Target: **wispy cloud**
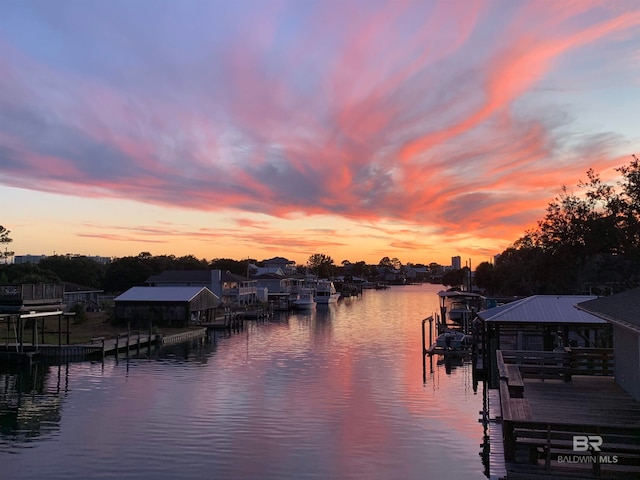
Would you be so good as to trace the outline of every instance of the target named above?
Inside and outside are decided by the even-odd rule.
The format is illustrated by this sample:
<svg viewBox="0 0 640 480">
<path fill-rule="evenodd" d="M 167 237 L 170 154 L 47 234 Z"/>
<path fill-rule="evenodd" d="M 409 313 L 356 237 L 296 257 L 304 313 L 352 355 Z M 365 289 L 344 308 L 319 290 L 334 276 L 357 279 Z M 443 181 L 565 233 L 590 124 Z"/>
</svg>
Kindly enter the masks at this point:
<svg viewBox="0 0 640 480">
<path fill-rule="evenodd" d="M 615 120 L 599 119 L 587 102 L 596 94 L 591 79 L 615 75 L 619 84 L 637 86 L 640 7 L 636 2 L 413 1 L 313 2 L 149 2 L 142 0 L 133 3 L 19 2 L 3 5 L 6 15 L 0 16 L 0 183 L 9 186 L 88 197 L 119 198 L 202 211 L 241 211 L 234 225 L 248 231 L 237 239 L 280 249 L 284 243 L 302 251 L 321 246 L 321 237 L 250 232 L 270 226 L 248 216 L 254 212 L 287 219 L 300 215 L 336 215 L 365 225 L 392 219 L 445 235 L 473 233 L 482 238 L 515 238 L 537 218 L 559 184 L 572 183 L 588 168 L 610 168 L 638 147 L 638 139 L 616 131 Z M 395 238 L 398 248 L 428 248 L 428 242 Z M 131 235 L 153 241 L 167 234 L 141 228 Z M 612 96 L 610 101 L 637 110 L 640 100 Z M 581 115 L 592 116 L 591 129 L 574 128 Z M 187 232 L 185 236 L 212 239 L 220 232 Z M 345 244 L 338 235 L 322 244 Z M 126 242 L 129 234 L 104 236 Z"/>
</svg>

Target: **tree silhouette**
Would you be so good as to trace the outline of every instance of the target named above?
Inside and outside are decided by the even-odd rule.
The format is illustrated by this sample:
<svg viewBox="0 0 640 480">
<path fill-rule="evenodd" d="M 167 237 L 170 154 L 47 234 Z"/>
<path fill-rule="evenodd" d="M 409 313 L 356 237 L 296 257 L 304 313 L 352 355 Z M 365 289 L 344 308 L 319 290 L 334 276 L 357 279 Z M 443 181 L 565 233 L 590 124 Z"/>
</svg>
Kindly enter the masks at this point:
<svg viewBox="0 0 640 480">
<path fill-rule="evenodd" d="M 8 258 L 14 255 L 14 252 L 7 250 L 7 244 L 12 243 L 13 239 L 9 237 L 10 231 L 4 227 L 0 225 L 0 246 L 4 245 L 4 251 L 0 251 L 0 259 L 2 259 L 5 264 Z"/>
</svg>

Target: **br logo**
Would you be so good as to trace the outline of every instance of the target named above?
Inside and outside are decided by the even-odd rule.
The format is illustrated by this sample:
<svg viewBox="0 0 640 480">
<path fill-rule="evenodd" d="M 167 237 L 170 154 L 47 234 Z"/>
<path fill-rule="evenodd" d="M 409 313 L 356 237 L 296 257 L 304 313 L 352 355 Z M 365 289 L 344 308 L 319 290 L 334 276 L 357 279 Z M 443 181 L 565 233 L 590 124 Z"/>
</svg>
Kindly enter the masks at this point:
<svg viewBox="0 0 640 480">
<path fill-rule="evenodd" d="M 573 435 L 573 451 L 579 452 L 578 451 L 582 452 L 592 450 L 596 452 L 601 451 L 600 447 L 603 442 L 602 437 L 597 435 Z"/>
</svg>

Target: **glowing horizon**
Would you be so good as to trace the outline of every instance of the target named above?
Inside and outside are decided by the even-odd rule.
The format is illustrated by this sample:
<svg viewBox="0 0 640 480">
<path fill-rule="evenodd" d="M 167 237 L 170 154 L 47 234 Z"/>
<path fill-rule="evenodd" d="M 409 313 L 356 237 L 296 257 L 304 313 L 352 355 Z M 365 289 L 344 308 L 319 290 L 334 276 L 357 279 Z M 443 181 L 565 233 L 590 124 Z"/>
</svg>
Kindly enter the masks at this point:
<svg viewBox="0 0 640 480">
<path fill-rule="evenodd" d="M 343 260 L 377 263 L 384 255 L 406 262 L 447 264 L 458 255 L 476 265 L 497 255 L 540 219 L 563 183 L 573 188 L 590 168 L 612 179 L 612 168 L 626 164 L 640 144 L 634 113 L 640 106 L 640 4 L 633 1 L 405 1 L 201 1 L 73 2 L 6 2 L 0 8 L 0 172 L 1 225 L 10 230 L 15 254 L 136 255 L 142 251 L 210 259 L 282 256 L 303 264 L 313 252 L 330 255 L 338 265 Z"/>
</svg>

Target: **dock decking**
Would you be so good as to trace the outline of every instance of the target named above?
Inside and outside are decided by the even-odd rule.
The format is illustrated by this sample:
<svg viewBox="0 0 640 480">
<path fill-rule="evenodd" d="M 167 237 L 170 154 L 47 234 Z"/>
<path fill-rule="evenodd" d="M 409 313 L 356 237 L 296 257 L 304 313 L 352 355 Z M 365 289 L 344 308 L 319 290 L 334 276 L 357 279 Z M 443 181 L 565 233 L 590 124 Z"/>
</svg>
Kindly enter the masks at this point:
<svg viewBox="0 0 640 480">
<path fill-rule="evenodd" d="M 507 479 L 551 478 L 640 478 L 640 403 L 620 387 L 611 376 L 577 375 L 565 376 L 562 371 L 553 378 L 542 376 L 529 368 L 521 371 L 513 365 L 502 364 L 502 356 L 498 354 L 498 369 L 500 373 L 499 390 Z M 576 448 L 576 439 L 579 435 L 582 440 L 594 439 L 596 446 L 590 443 L 587 448 Z M 538 378 L 528 378 L 529 374 Z"/>
<path fill-rule="evenodd" d="M 129 355 L 132 351 L 139 355 L 143 349 L 148 349 L 153 345 L 157 346 L 178 343 L 205 337 L 208 329 L 203 327 L 167 336 L 137 332 L 123 333 L 114 338 L 96 337 L 86 344 L 59 345 L 43 344 L 34 345 L 29 343 L 0 345 L 0 353 L 30 362 L 36 359 L 40 359 L 48 361 L 78 361 L 104 358 L 107 355 L 118 355 L 121 351 Z"/>
<path fill-rule="evenodd" d="M 529 401 L 531 406 L 532 420 L 537 421 L 561 422 L 569 420 L 573 423 L 581 423 L 587 425 L 609 425 L 632 426 L 640 427 L 640 403 L 623 390 L 611 377 L 573 376 L 570 382 L 529 379 L 525 379 L 525 396 Z"/>
</svg>

